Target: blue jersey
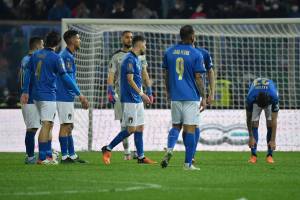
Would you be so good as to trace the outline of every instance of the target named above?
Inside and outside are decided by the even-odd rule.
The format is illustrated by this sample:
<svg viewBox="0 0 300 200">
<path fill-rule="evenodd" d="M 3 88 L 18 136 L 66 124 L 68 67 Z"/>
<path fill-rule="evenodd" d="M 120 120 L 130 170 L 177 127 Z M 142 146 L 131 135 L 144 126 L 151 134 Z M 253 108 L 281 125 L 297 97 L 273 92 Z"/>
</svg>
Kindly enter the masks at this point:
<svg viewBox="0 0 300 200">
<path fill-rule="evenodd" d="M 56 85 L 57 83 L 56 99 L 57 101 L 68 102 L 73 102 L 75 97 L 75 94 L 73 90 L 67 87 L 66 86 L 63 82 L 60 76 L 56 78 L 58 79 L 57 80 Z M 65 64 L 67 74 L 68 74 L 75 84 L 76 82 L 76 67 L 73 54 L 71 52 L 68 48 L 66 48 L 62 51 L 61 51 L 59 55 L 61 56 Z"/>
<path fill-rule="evenodd" d="M 172 101 L 200 101 L 200 95 L 198 89 L 196 85 L 195 77 L 195 73 L 205 73 L 206 71 L 204 66 L 203 57 L 198 50 L 191 45 L 182 44 L 178 44 L 169 48 L 165 53 L 163 61 L 163 65 L 162 67 L 168 70 L 169 86 L 168 91 L 169 89 L 170 96 Z"/>
<path fill-rule="evenodd" d="M 132 52 L 131 51 L 125 55 L 121 65 L 120 83 L 121 89 L 121 102 L 132 103 L 138 103 L 142 102 L 142 98 L 141 97 L 129 84 L 127 79 L 127 75 L 129 74 L 133 74 L 133 79 L 135 83 L 139 89 L 142 89 L 142 68 L 141 63 L 137 56 Z"/>
<path fill-rule="evenodd" d="M 195 49 L 199 50 L 203 57 L 205 67 L 206 71 L 208 71 L 213 67 L 213 63 L 211 57 L 209 53 L 206 49 L 202 48 L 198 48 L 198 47 Z"/>
<path fill-rule="evenodd" d="M 39 101 L 56 101 L 56 80 L 58 75 L 62 75 L 66 73 L 65 66 L 63 61 L 61 57 L 50 48 L 45 48 L 34 53 L 31 58 L 28 65 L 30 73 L 34 75 L 33 80 L 33 88 L 32 95 L 34 100 Z"/>
<path fill-rule="evenodd" d="M 259 93 L 261 92 L 265 92 L 270 97 L 269 100 L 269 105 L 272 105 L 272 111 L 275 111 L 279 109 L 278 107 L 279 99 L 277 89 L 273 81 L 269 79 L 265 78 L 258 78 L 254 80 L 250 86 L 249 91 L 247 97 L 247 109 L 250 113 L 252 111 L 253 105 L 255 102 L 256 104 L 256 99 Z"/>
<path fill-rule="evenodd" d="M 27 54 L 29 55 L 24 56 L 21 62 L 20 69 L 20 78 L 19 76 L 20 88 L 22 89 L 24 82 L 25 73 L 25 69 L 26 69 L 32 55 L 32 53 Z M 33 81 L 30 81 L 29 89 L 28 93 L 29 97 L 28 104 L 33 104 L 32 91 L 33 85 Z M 20 92 L 23 93 L 23 91 Z"/>
</svg>

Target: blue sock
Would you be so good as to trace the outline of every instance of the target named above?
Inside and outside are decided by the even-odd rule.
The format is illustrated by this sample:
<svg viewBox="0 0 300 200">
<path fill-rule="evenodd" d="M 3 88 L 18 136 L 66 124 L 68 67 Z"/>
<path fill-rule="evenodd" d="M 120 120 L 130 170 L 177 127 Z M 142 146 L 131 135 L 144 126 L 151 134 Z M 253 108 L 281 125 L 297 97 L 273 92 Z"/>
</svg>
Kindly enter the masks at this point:
<svg viewBox="0 0 300 200">
<path fill-rule="evenodd" d="M 35 140 L 35 136 L 36 132 L 32 132 L 28 131 L 26 132 L 25 141 L 26 153 L 28 157 L 32 157 L 34 156 Z"/>
<path fill-rule="evenodd" d="M 268 126 L 267 131 L 267 143 L 269 143 L 271 139 L 272 132 L 272 128 L 269 128 Z M 271 155 L 272 157 L 273 151 L 269 146 L 268 144 L 268 149 L 267 156 Z"/>
<path fill-rule="evenodd" d="M 46 159 L 46 152 L 48 148 L 48 142 L 39 142 L 39 159 L 43 161 L 44 160 Z"/>
<path fill-rule="evenodd" d="M 108 146 L 107 146 L 109 150 L 111 150 L 121 142 L 123 141 L 123 139 L 127 138 L 129 136 L 129 132 L 128 134 L 127 130 L 124 130 L 120 132 L 111 142 Z"/>
<path fill-rule="evenodd" d="M 48 140 L 47 145 L 46 156 L 50 158 L 52 158 L 52 141 L 50 140 Z"/>
<path fill-rule="evenodd" d="M 138 158 L 142 158 L 144 157 L 143 142 L 143 132 L 135 132 L 134 135 L 134 140 L 137 152 Z"/>
<path fill-rule="evenodd" d="M 168 143 L 167 145 L 168 149 L 172 149 L 173 150 L 178 139 L 180 130 L 176 128 L 171 128 L 168 135 Z"/>
<path fill-rule="evenodd" d="M 67 136 L 68 140 L 68 152 L 69 156 L 71 156 L 75 155 L 75 152 L 73 139 L 72 135 L 69 135 Z"/>
<path fill-rule="evenodd" d="M 186 146 L 186 132 L 182 132 L 182 135 L 184 146 Z"/>
<path fill-rule="evenodd" d="M 68 136 L 63 136 L 65 137 L 59 137 L 59 140 L 61 148 L 61 155 L 63 156 L 67 156 L 68 154 Z"/>
<path fill-rule="evenodd" d="M 192 133 L 186 133 L 185 140 L 186 147 L 185 158 L 185 163 L 189 163 L 191 166 L 192 162 L 192 158 L 194 157 L 192 157 L 194 152 L 195 140 L 195 135 Z"/>
<path fill-rule="evenodd" d="M 257 151 L 258 137 L 258 128 L 256 127 L 254 127 L 252 128 L 254 139 L 255 137 L 256 143 L 254 147 L 255 148 L 251 148 L 251 154 L 256 156 L 257 155 Z"/>
<path fill-rule="evenodd" d="M 193 158 L 195 157 L 195 154 L 197 150 L 197 145 L 199 141 L 200 137 L 200 129 L 197 127 L 195 130 L 195 145 L 194 149 Z"/>
</svg>

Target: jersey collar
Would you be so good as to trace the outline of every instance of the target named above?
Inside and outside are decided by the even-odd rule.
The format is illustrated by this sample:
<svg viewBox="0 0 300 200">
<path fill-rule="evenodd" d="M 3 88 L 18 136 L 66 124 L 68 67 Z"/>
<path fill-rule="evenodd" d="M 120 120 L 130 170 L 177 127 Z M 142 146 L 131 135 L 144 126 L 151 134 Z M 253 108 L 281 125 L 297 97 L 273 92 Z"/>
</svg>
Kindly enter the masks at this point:
<svg viewBox="0 0 300 200">
<path fill-rule="evenodd" d="M 72 55 L 74 55 L 68 47 L 66 47 L 66 50 Z"/>
<path fill-rule="evenodd" d="M 129 53 L 130 53 L 135 57 L 137 58 L 138 57 L 134 52 L 130 50 Z"/>
</svg>

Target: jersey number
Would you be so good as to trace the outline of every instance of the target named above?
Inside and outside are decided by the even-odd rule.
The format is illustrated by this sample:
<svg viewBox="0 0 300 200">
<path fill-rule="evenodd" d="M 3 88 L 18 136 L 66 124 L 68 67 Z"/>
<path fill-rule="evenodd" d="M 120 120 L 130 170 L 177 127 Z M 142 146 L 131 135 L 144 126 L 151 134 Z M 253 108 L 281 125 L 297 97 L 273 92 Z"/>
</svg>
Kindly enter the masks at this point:
<svg viewBox="0 0 300 200">
<path fill-rule="evenodd" d="M 40 80 L 41 73 L 42 61 L 40 61 L 37 63 L 37 67 L 36 70 L 35 75 L 37 78 L 37 80 Z"/>
<path fill-rule="evenodd" d="M 182 80 L 184 71 L 184 59 L 182 57 L 178 57 L 176 60 L 176 72 L 178 75 L 178 80 Z"/>
<path fill-rule="evenodd" d="M 259 85 L 264 86 L 268 86 L 269 84 L 269 80 L 267 79 L 256 79 L 254 82 L 254 86 L 258 86 Z"/>
</svg>

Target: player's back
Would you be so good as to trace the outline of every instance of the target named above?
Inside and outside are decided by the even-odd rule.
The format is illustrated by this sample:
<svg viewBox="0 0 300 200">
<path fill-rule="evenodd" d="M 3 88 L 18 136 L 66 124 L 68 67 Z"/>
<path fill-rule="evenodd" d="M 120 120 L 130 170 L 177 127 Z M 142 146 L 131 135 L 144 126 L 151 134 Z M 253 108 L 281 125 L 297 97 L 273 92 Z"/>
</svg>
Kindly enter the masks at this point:
<svg viewBox="0 0 300 200">
<path fill-rule="evenodd" d="M 75 95 L 74 91 L 65 86 L 60 76 L 57 77 L 56 86 L 57 87 L 56 94 L 56 99 L 57 101 L 68 102 L 73 102 L 75 97 Z M 76 82 L 76 67 L 73 54 L 72 53 L 68 48 L 65 48 L 65 49 L 61 51 L 59 55 L 60 55 L 64 62 L 66 71 L 73 81 Z"/>
<path fill-rule="evenodd" d="M 142 76 L 141 74 L 142 70 L 141 63 L 139 59 L 133 52 L 130 52 L 125 55 L 123 62 L 122 60 L 121 69 L 120 79 L 121 93 L 121 102 L 132 103 L 138 103 L 142 102 L 142 100 L 139 94 L 129 85 L 127 77 L 128 74 L 133 74 L 133 79 L 136 84 L 138 88 L 142 89 Z"/>
<path fill-rule="evenodd" d="M 205 73 L 205 70 L 202 56 L 192 45 L 184 44 L 178 44 L 171 47 L 166 51 L 163 63 L 163 67 L 168 70 L 169 84 L 169 90 L 172 101 L 199 101 L 200 95 L 196 85 L 195 77 L 195 73 Z"/>
<path fill-rule="evenodd" d="M 58 73 L 65 73 L 64 63 L 59 55 L 55 53 L 53 49 L 47 48 L 40 50 L 35 52 L 32 56 L 30 63 L 31 70 L 34 74 L 33 99 L 39 101 L 56 101 L 56 79 Z"/>
<path fill-rule="evenodd" d="M 26 69 L 32 55 L 33 54 L 26 54 L 28 55 L 24 56 L 21 62 L 20 68 L 19 81 L 20 85 L 20 89 L 22 89 L 24 82 L 25 75 Z M 32 91 L 33 83 L 32 80 L 29 85 L 29 98 L 28 103 L 31 104 L 33 103 L 32 95 Z M 22 91 L 21 92 L 22 94 Z"/>
</svg>

